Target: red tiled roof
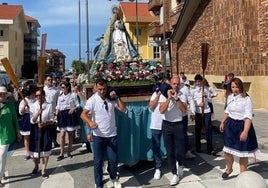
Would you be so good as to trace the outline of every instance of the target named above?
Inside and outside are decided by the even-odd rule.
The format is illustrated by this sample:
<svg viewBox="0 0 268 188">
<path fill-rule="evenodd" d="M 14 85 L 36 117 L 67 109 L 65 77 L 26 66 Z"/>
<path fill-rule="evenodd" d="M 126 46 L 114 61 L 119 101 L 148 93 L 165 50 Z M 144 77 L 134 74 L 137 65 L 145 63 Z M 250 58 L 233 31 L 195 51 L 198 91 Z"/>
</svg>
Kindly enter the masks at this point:
<svg viewBox="0 0 268 188">
<path fill-rule="evenodd" d="M 28 21 L 36 21 L 36 19 L 30 16 L 26 15 L 25 16 L 25 20 Z"/>
<path fill-rule="evenodd" d="M 36 22 L 39 27 L 40 27 L 40 25 L 37 19 L 34 18 L 30 16 L 26 15 L 25 16 L 25 20 L 29 22 Z"/>
<path fill-rule="evenodd" d="M 0 19 L 10 19 L 14 20 L 19 14 L 22 10 L 23 9 L 21 5 L 0 5 Z"/>
<path fill-rule="evenodd" d="M 126 22 L 136 22 L 136 2 L 120 2 L 120 5 L 119 5 L 122 11 L 126 18 Z M 137 5 L 138 9 L 138 22 L 146 22 L 150 23 L 156 20 L 157 18 L 149 11 L 148 10 L 148 3 L 139 3 L 138 1 Z"/>
</svg>

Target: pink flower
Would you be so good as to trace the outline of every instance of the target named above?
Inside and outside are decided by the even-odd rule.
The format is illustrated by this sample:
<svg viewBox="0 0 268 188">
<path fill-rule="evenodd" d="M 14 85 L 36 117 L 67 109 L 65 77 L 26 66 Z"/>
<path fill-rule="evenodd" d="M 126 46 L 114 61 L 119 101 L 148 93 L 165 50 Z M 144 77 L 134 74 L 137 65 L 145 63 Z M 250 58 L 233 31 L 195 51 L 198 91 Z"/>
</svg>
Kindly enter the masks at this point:
<svg viewBox="0 0 268 188">
<path fill-rule="evenodd" d="M 118 81 L 120 78 L 120 74 L 116 74 L 115 77 Z"/>
<path fill-rule="evenodd" d="M 144 76 L 145 74 L 145 78 L 146 77 L 150 75 L 150 72 L 146 71 L 148 72 L 145 72 Z"/>
</svg>

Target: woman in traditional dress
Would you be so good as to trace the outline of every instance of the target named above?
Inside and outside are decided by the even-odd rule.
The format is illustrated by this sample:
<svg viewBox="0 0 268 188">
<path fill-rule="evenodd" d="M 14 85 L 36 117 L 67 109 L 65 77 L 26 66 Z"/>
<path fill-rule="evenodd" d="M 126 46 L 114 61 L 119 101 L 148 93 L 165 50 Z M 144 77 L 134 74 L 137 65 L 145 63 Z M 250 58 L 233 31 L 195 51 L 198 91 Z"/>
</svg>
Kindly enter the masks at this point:
<svg viewBox="0 0 268 188">
<path fill-rule="evenodd" d="M 24 139 L 24 144 L 26 151 L 26 155 L 23 160 L 27 160 L 31 159 L 29 148 L 30 133 L 32 124 L 31 125 L 30 118 L 30 110 L 31 106 L 35 103 L 36 99 L 35 95 L 36 89 L 33 85 L 29 85 L 29 86 L 22 90 L 22 92 L 25 96 L 25 98 L 24 99 L 20 101 L 19 108 L 19 113 L 21 116 L 20 120 L 19 121 L 19 126 L 21 135 L 23 135 Z"/>
<path fill-rule="evenodd" d="M 33 157 L 33 159 L 35 166 L 32 172 L 33 175 L 38 173 L 39 168 L 40 158 L 42 158 L 42 165 L 41 174 L 44 179 L 48 178 L 48 176 L 46 172 L 46 168 L 48 163 L 49 157 L 51 155 L 52 145 L 52 136 L 51 138 L 52 131 L 52 127 L 54 123 L 54 116 L 52 106 L 52 104 L 46 102 L 45 97 L 45 91 L 43 90 L 37 90 L 36 93 L 37 100 L 32 106 L 30 110 L 31 123 L 33 124 L 30 134 L 30 153 Z"/>
<path fill-rule="evenodd" d="M 75 112 L 79 106 L 78 100 L 76 96 L 76 95 L 71 92 L 71 84 L 68 82 L 62 82 L 61 85 L 62 92 L 59 96 L 57 103 L 56 110 L 56 114 L 58 122 L 58 131 L 60 131 L 60 154 L 57 158 L 57 162 L 63 159 L 64 157 L 64 153 L 65 139 L 66 131 L 68 134 L 68 145 L 67 156 L 70 160 L 72 158 L 71 151 L 73 140 L 74 133 L 77 128 L 78 130 L 80 126 L 75 123 Z"/>
<path fill-rule="evenodd" d="M 248 161 L 248 157 L 255 157 L 258 147 L 256 136 L 252 122 L 253 114 L 252 102 L 250 98 L 246 93 L 243 87 L 242 81 L 238 78 L 234 78 L 231 82 L 231 94 L 228 96 L 226 109 L 220 125 L 220 131 L 224 133 L 224 145 L 223 150 L 226 163 L 226 171 L 222 175 L 222 179 L 227 179 L 233 170 L 234 155 L 239 157 L 240 173 L 241 173 L 247 170 Z"/>
</svg>

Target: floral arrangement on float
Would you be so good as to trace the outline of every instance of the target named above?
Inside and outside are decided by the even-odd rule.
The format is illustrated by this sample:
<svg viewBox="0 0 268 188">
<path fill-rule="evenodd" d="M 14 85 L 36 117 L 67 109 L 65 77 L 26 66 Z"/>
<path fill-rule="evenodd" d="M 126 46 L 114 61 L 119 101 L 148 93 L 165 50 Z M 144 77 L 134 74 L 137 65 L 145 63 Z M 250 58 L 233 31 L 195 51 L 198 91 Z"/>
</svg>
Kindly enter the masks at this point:
<svg viewBox="0 0 268 188">
<path fill-rule="evenodd" d="M 75 83 L 79 86 L 83 86 L 84 84 L 88 84 L 89 83 L 88 78 L 88 74 L 82 73 L 83 74 L 79 74 L 77 78 L 75 79 Z"/>
<path fill-rule="evenodd" d="M 115 61 L 109 64 L 109 65 L 103 61 L 96 62 L 96 64 L 94 64 L 98 67 L 92 72 L 92 76 L 90 81 L 93 82 L 98 79 L 102 78 L 108 81 L 110 85 L 114 86 L 135 85 L 141 85 L 154 84 L 158 81 L 162 79 L 164 74 L 163 72 L 163 68 L 161 62 L 157 61 L 142 60 L 138 60 L 136 61 L 129 61 L 131 62 L 123 61 Z"/>
<path fill-rule="evenodd" d="M 94 82 L 98 79 L 104 79 L 108 81 L 109 85 L 114 86 L 118 86 L 141 85 L 150 85 L 154 84 L 163 78 L 164 74 L 163 71 L 163 67 L 160 61 L 140 60 L 135 61 L 129 61 L 131 62 L 123 61 L 114 61 L 108 65 L 105 61 L 101 61 L 95 62 L 96 69 L 91 73 L 90 81 L 88 78 L 88 74 L 83 73 L 78 75 L 75 81 L 77 85 L 82 86 L 85 84 Z"/>
</svg>

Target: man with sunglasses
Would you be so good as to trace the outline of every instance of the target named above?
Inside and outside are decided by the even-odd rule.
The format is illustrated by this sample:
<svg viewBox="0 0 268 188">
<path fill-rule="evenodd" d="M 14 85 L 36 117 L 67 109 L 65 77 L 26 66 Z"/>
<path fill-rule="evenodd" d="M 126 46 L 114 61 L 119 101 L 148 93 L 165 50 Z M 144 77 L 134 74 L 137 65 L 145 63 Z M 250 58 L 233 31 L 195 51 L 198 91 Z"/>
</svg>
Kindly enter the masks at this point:
<svg viewBox="0 0 268 188">
<path fill-rule="evenodd" d="M 93 130 L 93 143 L 94 165 L 94 174 L 95 184 L 97 188 L 103 188 L 103 180 L 102 182 L 103 174 L 103 160 L 105 152 L 107 152 L 108 160 L 108 171 L 115 188 L 120 188 L 122 187 L 118 179 L 117 174 L 118 157 L 117 140 L 117 133 L 115 119 L 115 108 L 120 111 L 126 112 L 126 108 L 124 104 L 118 96 L 116 90 L 110 88 L 107 93 L 107 81 L 102 79 L 95 81 L 95 86 L 96 92 L 88 99 L 83 111 L 81 114 L 81 117 L 86 124 L 88 124 L 89 128 Z"/>
<path fill-rule="evenodd" d="M 57 102 L 59 96 L 60 90 L 61 89 L 57 87 L 53 87 L 52 76 L 48 75 L 45 77 L 45 81 L 44 90 L 46 94 L 46 101 L 51 104 L 52 104 L 53 113 L 55 114 Z M 57 142 L 57 129 L 56 131 L 57 126 L 56 123 L 53 127 L 52 135 L 52 139 L 54 146 L 55 147 L 59 147 L 59 144 Z"/>
</svg>

